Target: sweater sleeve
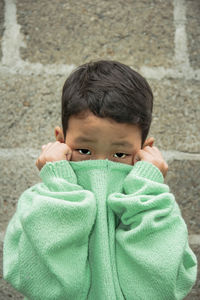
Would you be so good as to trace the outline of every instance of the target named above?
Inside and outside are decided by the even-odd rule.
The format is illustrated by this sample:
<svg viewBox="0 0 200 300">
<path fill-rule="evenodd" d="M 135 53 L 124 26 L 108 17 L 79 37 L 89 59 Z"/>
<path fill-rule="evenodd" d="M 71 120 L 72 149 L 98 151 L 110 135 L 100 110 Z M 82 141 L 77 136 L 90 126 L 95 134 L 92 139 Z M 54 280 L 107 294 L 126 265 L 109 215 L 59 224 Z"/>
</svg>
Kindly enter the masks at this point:
<svg viewBox="0 0 200 300">
<path fill-rule="evenodd" d="M 188 294 L 195 282 L 197 273 L 197 260 L 188 243 L 188 234 L 187 227 L 181 215 L 180 209 L 173 196 L 169 191 L 169 187 L 163 183 L 163 177 L 159 169 L 150 163 L 142 161 L 136 164 L 124 180 L 123 193 L 114 193 L 109 196 L 108 200 L 108 204 L 114 212 L 119 218 L 119 223 L 116 229 L 116 260 L 119 282 L 123 293 L 126 300 L 138 299 L 147 300 L 151 299 L 158 300 L 163 300 L 182 299 Z"/>
<path fill-rule="evenodd" d="M 68 161 L 58 161 L 60 162 L 47 163 L 40 172 L 40 176 L 43 182 L 35 185 L 24 192 L 19 199 L 16 212 L 10 222 L 7 229 L 4 242 L 4 279 L 29 299 L 37 300 L 41 299 L 46 300 L 87 299 L 88 291 L 90 287 L 90 269 L 88 259 L 88 240 L 95 220 L 96 212 L 96 201 L 92 192 L 85 190 L 77 184 L 77 179 L 75 174 Z"/>
</svg>

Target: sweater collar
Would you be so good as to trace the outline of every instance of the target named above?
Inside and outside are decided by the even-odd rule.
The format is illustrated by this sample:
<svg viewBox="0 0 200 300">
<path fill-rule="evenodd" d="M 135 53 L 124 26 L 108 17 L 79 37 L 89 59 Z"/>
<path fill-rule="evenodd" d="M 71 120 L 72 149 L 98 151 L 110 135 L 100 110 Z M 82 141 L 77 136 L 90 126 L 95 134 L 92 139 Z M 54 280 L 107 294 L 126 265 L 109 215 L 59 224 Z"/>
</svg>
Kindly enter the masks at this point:
<svg viewBox="0 0 200 300">
<path fill-rule="evenodd" d="M 107 159 L 103 160 L 88 160 L 75 162 L 73 161 L 68 161 L 74 171 L 77 177 L 78 184 L 82 186 L 85 189 L 90 190 L 96 193 L 102 192 L 108 194 L 115 192 L 121 192 L 123 184 L 125 178 L 129 173 L 134 166 L 121 163 L 115 162 L 114 162 Z"/>
</svg>

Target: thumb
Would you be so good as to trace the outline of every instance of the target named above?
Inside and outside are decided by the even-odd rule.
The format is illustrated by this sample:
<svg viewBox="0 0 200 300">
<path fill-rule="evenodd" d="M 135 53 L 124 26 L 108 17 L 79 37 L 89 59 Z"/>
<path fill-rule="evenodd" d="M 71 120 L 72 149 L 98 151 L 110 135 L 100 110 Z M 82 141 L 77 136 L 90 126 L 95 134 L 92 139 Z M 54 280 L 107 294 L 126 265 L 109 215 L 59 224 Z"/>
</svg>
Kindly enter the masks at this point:
<svg viewBox="0 0 200 300">
<path fill-rule="evenodd" d="M 68 145 L 68 150 L 66 154 L 66 160 L 70 161 L 72 156 L 72 151 L 70 147 Z"/>
<path fill-rule="evenodd" d="M 137 154 L 135 155 L 133 161 L 133 165 L 135 165 L 138 161 L 142 160 L 141 159 L 139 155 L 139 153 L 135 153 Z"/>
<path fill-rule="evenodd" d="M 66 156 L 66 160 L 70 161 L 71 159 L 72 153 L 67 153 Z"/>
</svg>

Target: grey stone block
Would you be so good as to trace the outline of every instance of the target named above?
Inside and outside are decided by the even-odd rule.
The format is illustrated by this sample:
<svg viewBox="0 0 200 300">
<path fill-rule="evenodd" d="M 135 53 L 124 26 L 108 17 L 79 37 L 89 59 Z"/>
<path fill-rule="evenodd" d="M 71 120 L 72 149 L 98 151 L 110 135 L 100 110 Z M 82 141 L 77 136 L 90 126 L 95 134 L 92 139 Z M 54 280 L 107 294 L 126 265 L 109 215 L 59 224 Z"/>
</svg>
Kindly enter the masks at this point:
<svg viewBox="0 0 200 300">
<path fill-rule="evenodd" d="M 31 62 L 39 62 L 44 64 L 59 63 L 79 65 L 89 60 L 98 58 L 115 59 L 131 65 L 138 69 L 140 65 L 171 67 L 173 66 L 174 44 L 173 2 L 156 0 L 146 1 L 147 0 L 126 1 L 126 5 L 122 0 L 112 1 L 85 0 L 81 1 L 50 1 L 30 2 L 25 0 L 17 1 L 17 18 L 18 22 L 21 26 L 21 30 L 25 37 L 27 48 L 21 48 L 21 57 Z"/>
<path fill-rule="evenodd" d="M 57 125 L 61 126 L 61 97 L 62 87 L 66 78 L 56 76 L 47 78 L 39 76 L 35 77 L 4 75 L 0 75 L 0 79 L 1 83 L 0 88 L 0 97 L 1 101 L 0 104 L 1 122 L 0 127 L 1 131 L 0 146 L 2 148 L 13 148 L 17 147 L 22 148 L 30 148 L 41 149 L 42 145 L 55 140 L 54 133 L 54 127 Z"/>
<path fill-rule="evenodd" d="M 164 80 L 160 81 L 152 80 L 148 80 L 148 81 L 152 88 L 154 95 L 154 102 L 153 119 L 150 134 L 154 136 L 156 140 L 156 145 L 163 150 L 169 150 L 171 149 L 186 152 L 194 152 L 192 153 L 200 152 L 200 110 L 199 87 L 196 81 L 174 80 Z"/>
<path fill-rule="evenodd" d="M 195 69 L 196 69 L 200 68 L 200 52 L 199 48 L 200 42 L 200 20 L 199 16 L 200 12 L 200 1 L 192 0 L 187 0 L 186 3 L 186 15 L 187 19 L 186 28 L 187 36 L 188 44 L 187 42 L 188 47 L 190 60 L 191 66 Z"/>
<path fill-rule="evenodd" d="M 166 181 L 170 188 L 172 193 L 175 195 L 176 200 L 179 205 L 183 217 L 188 227 L 189 234 L 200 234 L 200 222 L 199 224 L 200 216 L 200 186 L 199 182 L 200 174 L 200 161 L 186 161 L 182 160 L 182 161 L 175 160 L 169 164 L 169 170 L 167 174 Z"/>
<path fill-rule="evenodd" d="M 4 29 L 4 1 L 0 1 L 0 62 L 2 58 L 2 47 L 1 49 L 2 44 L 2 40 Z"/>
</svg>

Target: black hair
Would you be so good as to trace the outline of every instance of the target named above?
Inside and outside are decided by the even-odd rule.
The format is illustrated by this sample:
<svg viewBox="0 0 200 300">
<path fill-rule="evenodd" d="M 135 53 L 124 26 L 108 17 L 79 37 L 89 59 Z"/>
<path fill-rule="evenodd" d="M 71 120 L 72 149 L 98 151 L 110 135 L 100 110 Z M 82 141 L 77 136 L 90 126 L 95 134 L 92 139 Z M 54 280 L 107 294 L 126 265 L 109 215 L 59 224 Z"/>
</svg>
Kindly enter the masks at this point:
<svg viewBox="0 0 200 300">
<path fill-rule="evenodd" d="M 93 61 L 82 65 L 73 71 L 64 83 L 62 94 L 62 123 L 64 138 L 65 140 L 68 126 L 68 120 L 71 115 L 77 115 L 79 118 L 89 111 L 98 117 L 103 118 L 110 118 L 117 122 L 138 125 L 142 132 L 142 144 L 143 144 L 148 134 L 152 118 L 153 100 L 153 94 L 151 89 L 145 78 L 128 66 L 116 61 L 99 60 L 101 61 Z"/>
</svg>

